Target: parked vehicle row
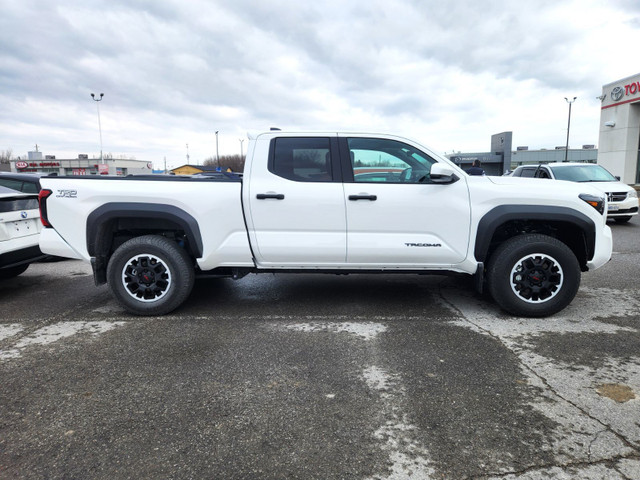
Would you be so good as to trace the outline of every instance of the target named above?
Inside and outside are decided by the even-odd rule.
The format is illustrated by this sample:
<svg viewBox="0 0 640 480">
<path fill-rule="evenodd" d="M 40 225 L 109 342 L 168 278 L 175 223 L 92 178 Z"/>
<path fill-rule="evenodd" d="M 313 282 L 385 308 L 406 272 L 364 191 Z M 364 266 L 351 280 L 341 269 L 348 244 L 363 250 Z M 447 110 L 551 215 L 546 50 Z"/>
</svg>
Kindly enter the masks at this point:
<svg viewBox="0 0 640 480">
<path fill-rule="evenodd" d="M 562 180 L 583 183 L 590 183 L 601 192 L 607 196 L 608 204 L 607 217 L 619 223 L 627 223 L 633 216 L 638 215 L 638 195 L 635 189 L 622 182 L 603 167 L 597 164 L 581 163 L 556 162 L 547 164 L 519 166 L 512 172 L 511 177 L 523 177 Z"/>
<path fill-rule="evenodd" d="M 0 186 L 0 279 L 7 279 L 23 273 L 28 267 L 30 263 L 45 258 L 39 247 L 39 233 L 42 227 L 38 207 L 38 193 L 23 193 Z"/>
</svg>

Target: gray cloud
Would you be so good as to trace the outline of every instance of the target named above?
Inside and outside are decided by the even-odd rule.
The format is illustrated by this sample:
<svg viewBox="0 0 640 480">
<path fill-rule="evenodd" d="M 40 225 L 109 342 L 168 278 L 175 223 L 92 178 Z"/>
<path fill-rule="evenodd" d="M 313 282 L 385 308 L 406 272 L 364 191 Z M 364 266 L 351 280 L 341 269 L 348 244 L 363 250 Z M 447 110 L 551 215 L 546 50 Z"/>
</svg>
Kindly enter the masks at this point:
<svg viewBox="0 0 640 480">
<path fill-rule="evenodd" d="M 611 16 L 599 22 L 590 22 L 589 10 L 600 17 L 599 2 L 587 3 L 582 12 L 575 9 L 584 2 L 568 4 L 542 0 L 515 5 L 505 0 L 482 2 L 462 0 L 451 2 L 409 0 L 299 3 L 287 0 L 257 2 L 245 0 L 193 1 L 60 1 L 28 0 L 13 3 L 0 0 L 0 102 L 7 107 L 0 110 L 0 148 L 12 148 L 17 152 L 36 141 L 71 151 L 95 149 L 95 110 L 88 93 L 104 92 L 105 135 L 114 149 L 136 149 L 139 156 L 158 158 L 165 153 L 178 159 L 188 131 L 200 139 L 219 129 L 232 149 L 243 130 L 277 125 L 295 128 L 396 128 L 411 131 L 433 131 L 446 144 L 485 141 L 488 133 L 510 128 L 505 119 L 517 119 L 518 112 L 526 111 L 531 122 L 548 114 L 532 112 L 541 97 L 592 93 L 623 69 L 601 49 L 591 51 L 605 35 L 617 35 L 613 18 L 620 15 L 620 27 L 628 32 L 640 29 L 637 2 L 619 0 L 606 7 Z M 481 127 L 483 131 L 462 133 L 451 126 L 456 118 L 460 124 Z M 586 133 L 584 144 L 597 142 L 592 133 Z M 194 155 L 198 155 L 198 141 L 193 140 Z M 614 67 L 602 78 L 604 66 Z M 51 130 L 69 134 L 52 136 Z"/>
</svg>

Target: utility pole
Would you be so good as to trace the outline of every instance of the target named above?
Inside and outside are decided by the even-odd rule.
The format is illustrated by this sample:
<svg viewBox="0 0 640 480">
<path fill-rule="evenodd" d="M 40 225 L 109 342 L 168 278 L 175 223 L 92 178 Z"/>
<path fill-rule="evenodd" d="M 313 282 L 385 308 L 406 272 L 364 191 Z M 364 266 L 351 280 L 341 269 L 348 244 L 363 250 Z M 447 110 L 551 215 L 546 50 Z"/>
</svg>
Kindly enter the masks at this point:
<svg viewBox="0 0 640 480">
<path fill-rule="evenodd" d="M 219 157 L 218 142 L 218 135 L 219 131 L 215 131 L 216 143 L 216 157 L 217 167 L 220 167 Z"/>
<path fill-rule="evenodd" d="M 187 164 L 189 164 L 189 157 L 190 159 L 189 152 L 189 147 L 187 143 L 186 145 L 187 155 L 186 153 Z"/>
<path fill-rule="evenodd" d="M 570 100 L 566 97 L 565 96 L 565 100 L 569 105 L 568 121 L 567 134 L 565 152 L 565 157 L 564 162 L 568 162 L 568 155 L 569 137 L 570 129 L 571 115 L 571 111 L 572 103 L 578 98 L 574 96 L 572 100 Z"/>
<path fill-rule="evenodd" d="M 243 145 L 244 139 L 239 139 L 240 143 L 241 153 L 241 160 L 242 160 L 244 155 L 243 154 Z"/>
<path fill-rule="evenodd" d="M 103 146 L 101 128 L 101 123 L 99 106 L 99 102 L 102 101 L 104 94 L 100 93 L 98 98 L 97 99 L 93 92 L 90 94 L 92 98 L 96 103 L 97 107 L 98 121 L 99 125 L 100 145 L 100 160 L 101 164 L 104 164 L 103 153 Z"/>
</svg>

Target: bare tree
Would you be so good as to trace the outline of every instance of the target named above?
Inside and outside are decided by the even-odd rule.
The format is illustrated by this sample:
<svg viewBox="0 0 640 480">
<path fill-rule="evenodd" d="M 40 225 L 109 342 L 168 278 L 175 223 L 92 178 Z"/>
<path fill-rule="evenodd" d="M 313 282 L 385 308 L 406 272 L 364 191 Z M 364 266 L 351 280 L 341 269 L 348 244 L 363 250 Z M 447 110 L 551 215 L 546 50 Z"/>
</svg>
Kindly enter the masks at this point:
<svg viewBox="0 0 640 480">
<path fill-rule="evenodd" d="M 13 154 L 12 149 L 8 149 L 6 150 L 0 151 L 0 163 L 4 164 L 8 164 L 12 159 L 13 161 Z"/>
<path fill-rule="evenodd" d="M 230 169 L 234 172 L 243 172 L 246 156 L 235 155 L 226 155 L 220 156 L 219 165 L 217 160 L 213 157 L 210 157 L 204 160 L 203 165 L 208 166 L 220 166 L 222 170 L 227 171 L 225 170 Z"/>
</svg>

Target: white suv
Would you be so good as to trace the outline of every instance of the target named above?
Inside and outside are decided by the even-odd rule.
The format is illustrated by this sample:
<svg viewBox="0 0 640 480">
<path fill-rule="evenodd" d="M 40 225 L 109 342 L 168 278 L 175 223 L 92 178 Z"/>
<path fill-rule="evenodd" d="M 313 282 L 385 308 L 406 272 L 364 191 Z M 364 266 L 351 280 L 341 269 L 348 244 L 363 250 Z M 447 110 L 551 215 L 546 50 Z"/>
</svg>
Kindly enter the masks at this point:
<svg viewBox="0 0 640 480">
<path fill-rule="evenodd" d="M 37 194 L 26 194 L 0 186 L 0 280 L 14 277 L 24 272 L 32 262 L 45 258 L 39 247 L 39 235 L 41 228 Z"/>
<path fill-rule="evenodd" d="M 511 176 L 518 177 L 527 177 L 542 178 L 580 182 L 588 182 L 607 196 L 608 202 L 608 210 L 607 217 L 619 223 L 628 222 L 633 216 L 638 214 L 638 195 L 636 190 L 618 179 L 600 165 L 585 163 L 559 163 L 520 166 L 515 169 Z"/>
</svg>

